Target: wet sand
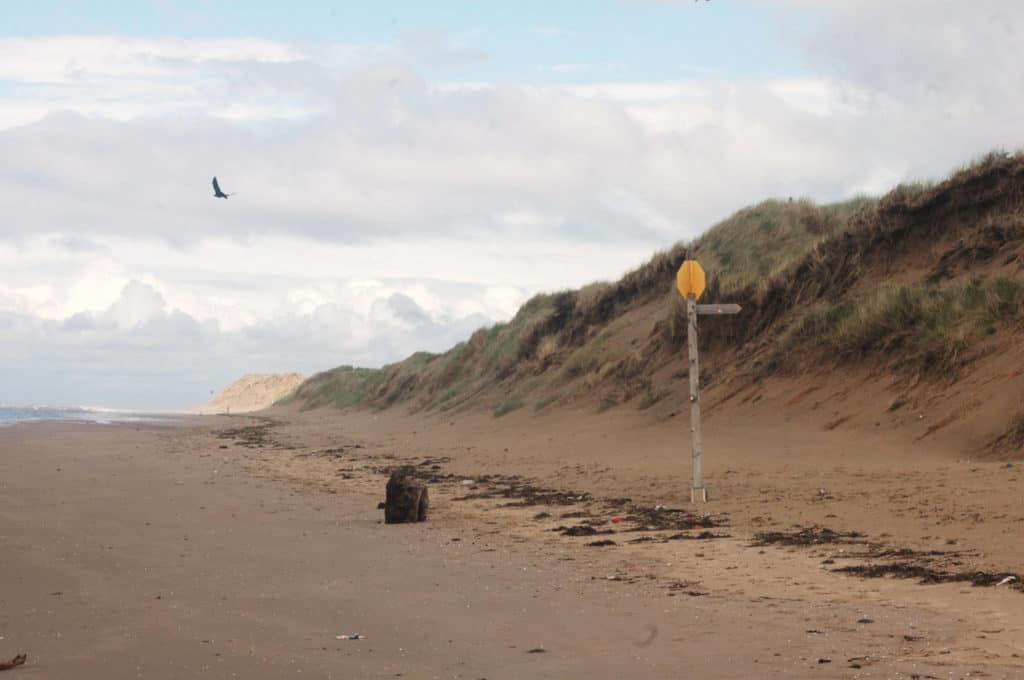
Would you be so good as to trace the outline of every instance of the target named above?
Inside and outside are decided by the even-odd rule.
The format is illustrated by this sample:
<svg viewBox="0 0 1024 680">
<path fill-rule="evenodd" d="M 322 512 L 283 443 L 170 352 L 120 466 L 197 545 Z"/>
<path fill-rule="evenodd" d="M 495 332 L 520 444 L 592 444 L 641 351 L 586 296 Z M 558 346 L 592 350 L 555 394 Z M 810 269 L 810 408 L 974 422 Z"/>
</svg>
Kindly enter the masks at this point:
<svg viewBox="0 0 1024 680">
<path fill-rule="evenodd" d="M 959 583 L 922 586 L 911 580 L 862 579 L 835 573 L 821 563 L 836 551 L 862 549 L 858 546 L 750 547 L 758 525 L 749 507 L 765 495 L 743 485 L 785 490 L 781 478 L 801 479 L 801 470 L 781 470 L 775 480 L 755 465 L 752 479 L 720 489 L 748 502 L 709 504 L 707 511 L 726 520 L 715 539 L 660 541 L 668 534 L 611 523 L 609 501 L 627 490 L 638 505 L 660 497 L 678 506 L 672 480 L 649 479 L 661 444 L 642 441 L 645 453 L 616 466 L 617 441 L 600 448 L 601 428 L 575 435 L 575 446 L 556 437 L 566 424 L 554 422 L 514 438 L 484 421 L 459 425 L 357 414 L 279 412 L 272 419 L 210 417 L 174 427 L 37 424 L 0 429 L 0 659 L 24 652 L 29 660 L 10 677 L 74 678 L 525 678 L 978 677 L 1024 676 L 1024 592 Z M 431 518 L 422 525 L 385 526 L 379 509 L 387 468 L 409 462 L 440 476 L 431 489 Z M 478 492 L 504 488 L 500 482 L 462 485 L 462 474 L 522 475 L 547 488 L 584 490 L 588 498 L 570 505 L 522 504 L 520 497 Z M 816 490 L 806 498 L 776 500 L 770 527 L 832 515 L 836 530 L 871 521 L 870 502 L 852 517 L 821 509 Z M 616 544 L 592 548 L 593 537 L 567 537 L 549 529 L 588 521 Z M 901 528 L 877 516 L 870 532 L 900 539 Z M 1000 564 L 1018 554 L 1011 545 L 993 559 Z M 951 520 L 935 531 L 957 533 L 960 524 Z M 827 493 L 841 497 L 847 491 L 835 480 Z M 336 640 L 345 632 L 366 635 L 364 640 Z M 549 435 L 557 454 L 538 443 Z M 730 479 L 718 465 L 709 474 Z"/>
</svg>

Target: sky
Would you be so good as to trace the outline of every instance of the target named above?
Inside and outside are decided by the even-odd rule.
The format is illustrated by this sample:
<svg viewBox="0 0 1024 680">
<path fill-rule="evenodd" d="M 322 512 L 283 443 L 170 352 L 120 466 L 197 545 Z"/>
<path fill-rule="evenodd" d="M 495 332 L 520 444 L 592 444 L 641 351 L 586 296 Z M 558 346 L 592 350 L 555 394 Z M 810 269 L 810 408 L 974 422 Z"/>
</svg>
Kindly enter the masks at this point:
<svg viewBox="0 0 1024 680">
<path fill-rule="evenodd" d="M 320 371 L 343 364 L 377 367 L 419 350 L 444 351 L 479 327 L 509 319 L 530 295 L 616 278 L 677 241 L 692 239 L 736 210 L 769 197 L 801 196 L 822 202 L 883 193 L 902 181 L 938 179 L 991 149 L 1018 150 L 1022 143 L 1024 3 L 938 0 L 465 0 L 279 3 L 268 0 L 5 0 L 0 6 L 0 403 L 165 408 L 196 406 L 246 372 Z M 232 198 L 217 200 L 209 183 L 214 174 Z"/>
</svg>

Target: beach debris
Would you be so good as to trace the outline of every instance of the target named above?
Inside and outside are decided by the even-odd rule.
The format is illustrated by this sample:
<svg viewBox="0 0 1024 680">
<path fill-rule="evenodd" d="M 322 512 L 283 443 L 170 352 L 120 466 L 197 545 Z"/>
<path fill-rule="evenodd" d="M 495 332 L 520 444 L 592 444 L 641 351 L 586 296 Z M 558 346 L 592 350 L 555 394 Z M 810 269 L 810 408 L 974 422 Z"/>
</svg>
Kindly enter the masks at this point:
<svg viewBox="0 0 1024 680">
<path fill-rule="evenodd" d="M 697 534 L 693 534 L 681 532 L 665 536 L 661 536 L 657 537 L 649 535 L 644 535 L 626 542 L 633 544 L 656 542 L 665 543 L 678 540 L 704 540 L 725 538 L 729 538 L 730 534 L 716 534 L 710 531 L 705 530 Z"/>
<path fill-rule="evenodd" d="M 532 648 L 527 651 L 527 653 L 531 654 L 542 653 L 546 653 L 546 649 L 542 647 L 535 647 L 537 648 Z"/>
<path fill-rule="evenodd" d="M 644 535 L 637 538 L 626 541 L 631 544 L 644 543 L 654 542 L 657 540 L 652 536 L 648 535 Z M 666 542 L 664 539 L 662 542 Z"/>
<path fill-rule="evenodd" d="M 817 663 L 820 664 L 826 664 L 831 663 L 831 659 L 822 657 L 818 659 Z"/>
<path fill-rule="evenodd" d="M 864 535 L 857 532 L 837 532 L 825 527 L 820 527 L 815 525 L 792 532 L 773 531 L 765 532 L 757 532 L 753 546 L 762 546 L 774 544 L 792 546 L 805 546 L 842 543 L 865 543 Z"/>
<path fill-rule="evenodd" d="M 621 523 L 621 517 L 615 516 L 617 517 L 613 517 L 611 521 L 616 524 Z"/>
<path fill-rule="evenodd" d="M 706 596 L 710 593 L 700 590 L 701 584 L 697 582 L 677 581 L 668 585 L 668 596 L 676 596 L 679 592 L 692 597 Z"/>
<path fill-rule="evenodd" d="M 720 526 L 726 522 L 707 513 L 695 514 L 685 509 L 671 508 L 662 506 L 648 507 L 630 505 L 621 518 L 624 522 L 628 522 L 633 525 L 628 531 L 682 530 L 699 529 Z"/>
<path fill-rule="evenodd" d="M 385 524 L 419 522 L 426 520 L 428 505 L 428 491 L 426 485 L 416 479 L 415 470 L 412 466 L 402 466 L 393 471 L 386 486 L 385 519 Z"/>
<path fill-rule="evenodd" d="M 366 636 L 361 634 L 342 634 L 335 636 L 335 639 L 340 640 L 359 640 L 366 639 Z"/>
<path fill-rule="evenodd" d="M 643 627 L 647 630 L 647 635 L 645 639 L 635 644 L 639 647 L 642 648 L 650 646 L 658 636 L 659 631 L 656 625 L 648 624 Z"/>
<path fill-rule="evenodd" d="M 470 487 L 475 486 L 476 482 L 475 480 L 471 479 L 465 479 L 461 481 L 461 485 L 463 486 Z"/>
<path fill-rule="evenodd" d="M 525 479 L 517 475 L 485 475 L 474 477 L 475 484 L 470 493 L 452 499 L 459 501 L 503 498 L 511 500 L 502 507 L 529 507 L 538 505 L 565 506 L 591 500 L 590 493 L 571 491 L 565 491 L 535 486 Z"/>
<path fill-rule="evenodd" d="M 1004 578 L 995 585 L 1000 586 L 1005 585 L 1011 583 L 1018 580 L 1016 576 L 1011 575 Z"/>
<path fill-rule="evenodd" d="M 27 660 L 27 654 L 18 654 L 9 661 L 4 662 L 0 660 L 0 670 L 8 670 L 25 664 Z"/>
<path fill-rule="evenodd" d="M 616 541 L 605 539 L 586 543 L 587 546 L 594 547 L 601 547 L 612 546 L 616 545 Z"/>
<path fill-rule="evenodd" d="M 858 619 L 857 623 L 862 624 L 869 624 L 874 623 L 874 620 L 866 617 L 865 617 Z"/>
<path fill-rule="evenodd" d="M 560 526 L 550 530 L 559 533 L 564 536 L 592 536 L 602 534 L 613 534 L 614 532 L 609 529 L 599 530 L 590 525 L 583 524 L 570 527 Z"/>
<path fill-rule="evenodd" d="M 1018 575 L 1003 572 L 965 571 L 949 571 L 939 566 L 934 566 L 926 561 L 918 562 L 901 561 L 894 563 L 874 563 L 854 565 L 833 569 L 834 572 L 845 573 L 867 578 L 877 578 L 891 576 L 897 578 L 917 579 L 919 584 L 930 584 L 960 582 L 968 582 L 977 587 L 987 587 L 999 585 L 1002 580 L 1008 585 L 1019 579 Z M 913 555 L 922 559 L 927 556 Z"/>
</svg>

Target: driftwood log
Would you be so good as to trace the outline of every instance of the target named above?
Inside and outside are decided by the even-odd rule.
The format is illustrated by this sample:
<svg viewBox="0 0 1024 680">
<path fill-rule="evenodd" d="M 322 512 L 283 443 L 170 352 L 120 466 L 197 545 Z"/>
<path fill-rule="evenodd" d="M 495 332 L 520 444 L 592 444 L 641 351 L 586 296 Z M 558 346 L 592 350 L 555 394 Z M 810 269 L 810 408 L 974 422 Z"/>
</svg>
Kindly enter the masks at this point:
<svg viewBox="0 0 1024 680">
<path fill-rule="evenodd" d="M 404 466 L 393 471 L 386 486 L 386 499 L 384 505 L 386 524 L 414 522 L 426 521 L 428 505 L 428 491 L 426 485 L 416 479 L 414 467 Z"/>
</svg>

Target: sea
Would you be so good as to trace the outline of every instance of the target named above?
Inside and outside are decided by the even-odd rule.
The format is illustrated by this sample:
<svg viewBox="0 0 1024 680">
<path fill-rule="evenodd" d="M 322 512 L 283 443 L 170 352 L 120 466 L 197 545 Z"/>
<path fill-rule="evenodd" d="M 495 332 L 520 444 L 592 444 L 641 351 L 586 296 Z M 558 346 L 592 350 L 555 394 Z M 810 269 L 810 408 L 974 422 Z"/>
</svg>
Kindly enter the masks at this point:
<svg viewBox="0 0 1024 680">
<path fill-rule="evenodd" d="M 0 406 L 0 427 L 23 422 L 54 421 L 76 422 L 100 424 L 129 423 L 155 423 L 168 422 L 177 416 L 173 414 L 141 412 L 79 407 L 30 406 Z"/>
</svg>

